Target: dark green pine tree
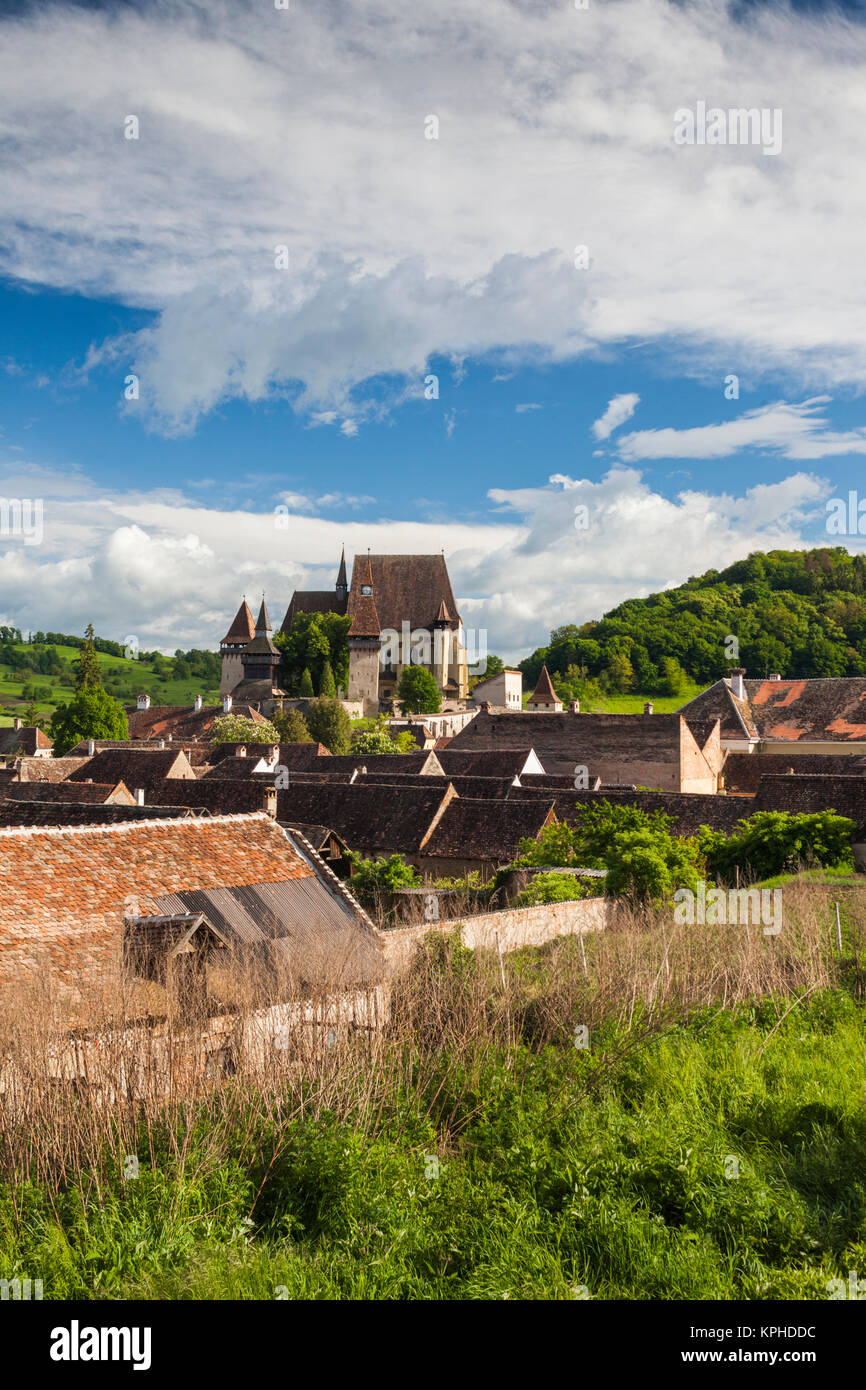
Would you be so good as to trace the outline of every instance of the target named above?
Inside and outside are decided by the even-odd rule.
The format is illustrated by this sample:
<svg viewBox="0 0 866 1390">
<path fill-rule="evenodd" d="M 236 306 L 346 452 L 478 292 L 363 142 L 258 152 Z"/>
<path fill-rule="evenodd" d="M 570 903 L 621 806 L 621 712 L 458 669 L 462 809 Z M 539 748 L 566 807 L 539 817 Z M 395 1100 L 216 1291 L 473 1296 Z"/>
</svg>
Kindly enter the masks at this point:
<svg viewBox="0 0 866 1390">
<path fill-rule="evenodd" d="M 76 690 L 88 689 L 90 690 L 102 688 L 102 677 L 94 642 L 94 630 L 92 624 L 87 625 L 84 641 L 79 649 L 79 655 L 75 662 L 76 684 Z"/>
</svg>

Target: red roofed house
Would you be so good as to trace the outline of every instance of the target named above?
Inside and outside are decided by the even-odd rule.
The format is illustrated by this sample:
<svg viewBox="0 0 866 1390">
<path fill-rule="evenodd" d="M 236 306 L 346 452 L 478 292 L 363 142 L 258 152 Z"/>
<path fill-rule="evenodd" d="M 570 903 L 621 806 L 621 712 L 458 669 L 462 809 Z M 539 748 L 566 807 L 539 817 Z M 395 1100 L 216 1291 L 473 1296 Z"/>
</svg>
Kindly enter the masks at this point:
<svg viewBox="0 0 866 1390">
<path fill-rule="evenodd" d="M 860 677 L 783 680 L 776 674 L 764 679 L 746 679 L 743 669 L 734 669 L 729 677 L 716 682 L 679 710 L 688 719 L 719 719 L 722 753 L 782 756 L 795 764 L 798 757 L 866 755 L 866 678 Z"/>
<path fill-rule="evenodd" d="M 273 975 L 280 969 L 299 981 L 328 970 L 332 980 L 350 984 L 377 976 L 380 949 L 374 927 L 346 888 L 332 875 L 301 836 L 288 834 L 265 813 L 251 815 L 149 820 L 112 825 L 0 830 L 0 984 L 47 977 L 53 993 L 78 1001 L 129 974 L 129 959 L 138 963 L 134 973 L 149 979 L 165 978 L 167 957 L 192 950 L 191 942 L 220 952 L 222 961 L 254 959 Z"/>
</svg>

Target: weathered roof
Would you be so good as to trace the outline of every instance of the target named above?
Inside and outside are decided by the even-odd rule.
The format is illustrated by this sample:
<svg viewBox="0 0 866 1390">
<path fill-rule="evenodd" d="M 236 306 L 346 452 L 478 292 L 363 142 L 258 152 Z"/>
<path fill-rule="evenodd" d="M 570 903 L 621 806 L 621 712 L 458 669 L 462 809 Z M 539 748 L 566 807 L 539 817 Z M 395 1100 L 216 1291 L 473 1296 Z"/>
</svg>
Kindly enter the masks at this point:
<svg viewBox="0 0 866 1390">
<path fill-rule="evenodd" d="M 447 776 L 463 775 L 476 776 L 520 776 L 533 753 L 533 749 L 529 747 L 510 747 L 486 746 L 476 750 L 471 747 L 455 746 L 452 739 L 451 747 L 443 750 L 436 750 L 436 755 Z"/>
<path fill-rule="evenodd" d="M 268 803 L 269 785 L 254 781 L 243 781 L 238 779 L 214 780 L 203 778 L 193 781 L 175 778 L 153 783 L 146 788 L 146 802 L 155 805 L 169 805 L 206 808 L 213 814 L 238 814 L 256 812 L 266 809 Z"/>
<path fill-rule="evenodd" d="M 544 826 L 555 821 L 553 800 L 547 802 L 535 801 L 515 802 L 508 800 L 474 800 L 460 798 L 452 801 L 421 851 L 424 856 L 460 859 L 476 859 L 504 864 L 518 856 L 521 838 L 537 838 Z"/>
<path fill-rule="evenodd" d="M 758 738 L 758 731 L 753 719 L 748 699 L 740 699 L 734 695 L 730 687 L 730 677 L 718 681 L 680 708 L 679 712 L 691 723 L 695 719 L 719 719 L 721 738 L 740 741 Z"/>
<path fill-rule="evenodd" d="M 454 737 L 444 760 L 453 751 L 464 750 L 533 748 L 546 771 L 566 774 L 577 766 L 585 766 L 591 771 L 602 766 L 621 768 L 623 781 L 630 764 L 641 764 L 645 762 L 679 764 L 682 728 L 685 722 L 679 714 L 628 715 L 539 712 L 516 712 L 489 713 L 482 709 L 468 725 Z"/>
<path fill-rule="evenodd" d="M 33 756 L 39 748 L 45 750 L 53 748 L 53 741 L 38 726 L 23 726 L 17 730 L 11 727 L 0 728 L 0 756 L 7 757 L 12 755 L 20 750 L 25 756 Z"/>
<path fill-rule="evenodd" d="M 447 779 L 461 797 L 488 799 L 499 799 L 507 796 L 513 787 L 514 778 L 507 776 L 503 777 L 485 776 L 457 776 L 451 775 Z M 400 776 L 396 773 L 372 771 L 365 774 L 359 772 L 353 784 L 360 785 L 429 786 L 429 778 L 422 774 L 410 774 L 406 776 Z"/>
<path fill-rule="evenodd" d="M 438 756 L 431 750 L 423 750 L 404 754 L 366 754 L 332 755 L 321 769 L 317 767 L 310 770 L 321 771 L 330 775 L 345 771 L 351 772 L 366 766 L 367 771 L 396 772 L 400 775 L 419 773 L 432 776 L 444 776 L 443 768 Z"/>
<path fill-rule="evenodd" d="M 126 708 L 130 736 L 134 740 L 147 741 L 160 738 L 171 739 L 176 743 L 184 741 L 208 741 L 215 720 L 223 716 L 222 704 L 205 706 L 196 712 L 193 706 L 161 706 L 139 711 L 133 708 Z M 253 705 L 235 698 L 233 693 L 232 714 L 241 716 L 260 724 L 268 722 Z"/>
<path fill-rule="evenodd" d="M 113 802 L 117 804 L 134 804 L 134 799 L 130 791 L 122 781 L 107 783 L 65 781 L 57 783 L 38 782 L 12 783 L 3 788 L 3 798 L 19 802 L 68 802 L 100 804 Z"/>
<path fill-rule="evenodd" d="M 46 827 L 121 824 L 133 821 L 209 814 L 203 808 L 142 806 L 136 804 L 86 801 L 51 800 L 25 801 L 8 800 L 0 802 L 0 826 L 42 826 Z"/>
<path fill-rule="evenodd" d="M 194 772 L 181 748 L 166 748 L 161 750 L 107 749 L 96 753 L 81 766 L 71 773 L 68 779 L 71 783 L 89 781 L 115 784 L 121 780 L 132 790 L 150 787 L 156 782 L 181 777 L 194 778 Z"/>
<path fill-rule="evenodd" d="M 866 820 L 866 778 L 859 776 L 786 775 L 763 774 L 754 803 L 754 811 L 785 811 L 798 814 L 829 810 L 851 818 L 861 826 Z M 741 803 L 742 797 L 730 798 Z"/>
<path fill-rule="evenodd" d="M 535 690 L 530 698 L 529 703 L 540 703 L 553 704 L 562 703 L 555 691 L 546 664 L 542 667 Z"/>
<path fill-rule="evenodd" d="M 71 774 L 88 761 L 87 757 L 63 756 L 65 757 L 36 757 L 22 759 L 18 766 L 18 779 L 22 782 L 59 782 L 68 778 Z"/>
<path fill-rule="evenodd" d="M 866 756 L 858 753 L 820 754 L 803 754 L 792 749 L 791 758 L 775 755 L 771 757 L 734 751 L 727 755 L 723 769 L 725 788 L 727 792 L 755 794 L 763 775 L 787 775 L 866 776 Z"/>
<path fill-rule="evenodd" d="M 430 778 L 429 788 L 347 784 L 290 782 L 289 788 L 277 792 L 278 820 L 287 823 L 316 823 L 328 825 L 353 849 L 369 853 L 411 853 L 419 849 L 438 816 L 455 793 L 444 779 Z"/>
<path fill-rule="evenodd" d="M 255 631 L 251 610 L 244 599 L 221 644 L 239 645 L 243 642 L 244 646 L 253 639 Z"/>
<path fill-rule="evenodd" d="M 0 974 L 34 973 L 47 966 L 53 975 L 73 989 L 81 979 L 93 980 L 119 968 L 124 916 L 157 915 L 173 895 L 219 895 L 226 890 L 251 888 L 243 907 L 249 918 L 260 912 L 263 921 L 275 916 L 287 927 L 296 923 L 299 943 L 316 923 L 327 919 L 325 899 L 312 892 L 286 886 L 315 880 L 314 868 L 270 817 L 262 814 L 237 817 L 154 819 L 114 825 L 50 829 L 7 829 L 0 832 Z M 90 808 L 116 812 L 140 808 Z"/>
<path fill-rule="evenodd" d="M 378 637 L 382 629 L 376 598 L 376 591 L 373 581 L 369 555 L 356 558 L 353 568 L 352 583 L 348 598 L 348 613 L 352 619 L 348 637 Z M 364 593 L 365 587 L 373 592 Z"/>
</svg>

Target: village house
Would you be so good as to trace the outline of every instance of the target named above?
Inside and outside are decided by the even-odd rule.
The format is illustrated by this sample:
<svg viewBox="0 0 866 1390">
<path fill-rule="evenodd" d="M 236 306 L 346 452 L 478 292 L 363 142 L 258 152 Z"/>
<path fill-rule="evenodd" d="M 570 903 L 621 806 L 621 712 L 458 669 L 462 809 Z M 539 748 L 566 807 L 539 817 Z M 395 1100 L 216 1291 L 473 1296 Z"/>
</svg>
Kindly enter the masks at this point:
<svg viewBox="0 0 866 1390">
<path fill-rule="evenodd" d="M 15 716 L 12 727 L 0 728 L 0 761 L 21 756 L 40 758 L 50 758 L 52 754 L 53 740 L 37 726 L 25 726 L 21 718 Z"/>
<path fill-rule="evenodd" d="M 686 719 L 719 719 L 721 747 L 724 754 L 740 753 L 796 759 L 808 755 L 830 755 L 839 756 L 866 755 L 866 677 L 784 680 L 776 673 L 765 679 L 746 679 L 744 669 L 735 667 L 730 676 L 718 681 L 679 710 Z"/>
<path fill-rule="evenodd" d="M 513 710 L 523 709 L 523 683 L 522 671 L 506 668 L 497 674 L 479 680 L 472 689 L 472 701 L 479 706 L 487 702 L 491 707 Z"/>
<path fill-rule="evenodd" d="M 206 994 L 212 987 L 206 975 L 215 955 L 223 971 L 258 966 L 278 992 L 324 976 L 341 987 L 380 973 L 379 950 L 375 930 L 360 906 L 300 836 L 291 837 L 265 814 L 237 816 L 161 818 L 105 826 L 0 829 L 0 983 L 48 978 L 64 997 L 75 999 L 116 984 L 124 972 L 165 987 L 174 965 L 187 976 L 190 967 L 199 972 L 198 987 Z M 105 807 L 95 809 L 122 813 L 140 808 Z M 145 992 L 151 1009 L 161 1005 Z"/>
<path fill-rule="evenodd" d="M 596 776 L 605 784 L 622 783 L 681 792 L 716 793 L 722 760 L 718 719 L 689 717 L 678 714 L 625 715 L 531 712 L 492 712 L 482 708 L 471 723 L 450 742 L 446 756 L 460 751 L 485 752 L 531 747 L 542 765 L 538 771 L 571 776 L 574 785 L 588 787 Z"/>
</svg>

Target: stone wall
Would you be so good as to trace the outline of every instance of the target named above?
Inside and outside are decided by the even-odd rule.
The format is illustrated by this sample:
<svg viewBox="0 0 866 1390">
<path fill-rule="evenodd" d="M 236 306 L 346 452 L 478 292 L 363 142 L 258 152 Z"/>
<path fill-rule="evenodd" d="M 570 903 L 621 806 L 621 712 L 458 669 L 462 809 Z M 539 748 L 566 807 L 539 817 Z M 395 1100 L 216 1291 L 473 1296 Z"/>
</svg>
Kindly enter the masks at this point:
<svg viewBox="0 0 866 1390">
<path fill-rule="evenodd" d="M 614 907 L 613 899 L 594 898 L 540 905 L 536 907 L 508 910 L 467 917 L 460 922 L 448 921 L 414 927 L 397 928 L 380 934 L 386 979 L 402 972 L 410 965 L 415 947 L 431 932 L 446 934 L 462 926 L 462 940 L 466 947 L 497 950 L 497 938 L 503 952 L 510 952 L 526 946 L 539 946 L 557 937 L 603 930 L 610 923 Z"/>
</svg>

